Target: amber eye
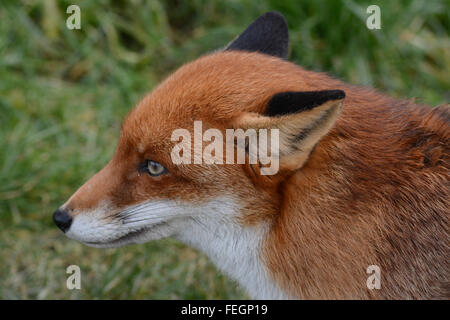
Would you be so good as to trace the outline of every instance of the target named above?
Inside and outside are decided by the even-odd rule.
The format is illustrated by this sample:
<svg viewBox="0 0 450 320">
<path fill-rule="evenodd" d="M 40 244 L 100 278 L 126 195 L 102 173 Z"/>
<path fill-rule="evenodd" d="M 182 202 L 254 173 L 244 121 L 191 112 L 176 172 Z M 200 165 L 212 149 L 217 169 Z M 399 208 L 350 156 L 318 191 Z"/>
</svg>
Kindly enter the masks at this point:
<svg viewBox="0 0 450 320">
<path fill-rule="evenodd" d="M 158 176 L 167 173 L 168 171 L 164 166 L 157 162 L 151 160 L 147 160 L 146 166 L 145 169 L 151 176 Z"/>
</svg>

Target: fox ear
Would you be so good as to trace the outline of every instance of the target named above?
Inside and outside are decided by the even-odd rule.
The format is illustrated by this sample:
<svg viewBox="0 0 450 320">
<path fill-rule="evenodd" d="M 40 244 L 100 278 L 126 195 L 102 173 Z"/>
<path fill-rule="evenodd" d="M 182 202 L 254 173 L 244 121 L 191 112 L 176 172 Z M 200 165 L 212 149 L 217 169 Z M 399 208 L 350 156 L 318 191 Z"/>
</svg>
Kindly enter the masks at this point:
<svg viewBox="0 0 450 320">
<path fill-rule="evenodd" d="M 301 168 L 309 157 L 314 147 L 323 136 L 328 133 L 333 126 L 339 115 L 342 108 L 345 95 L 344 91 L 338 90 L 328 90 L 326 91 L 300 92 L 285 92 L 274 95 L 270 100 L 264 114 L 246 113 L 238 118 L 234 126 L 245 129 L 278 129 L 278 141 L 277 150 L 270 150 L 270 152 L 278 157 L 280 170 L 295 170 Z M 268 146 L 267 149 L 273 149 L 273 146 Z"/>
<path fill-rule="evenodd" d="M 228 44 L 224 50 L 237 50 L 254 52 L 258 52 L 286 59 L 288 58 L 289 40 L 288 27 L 285 19 L 279 12 L 267 12 L 258 18 L 249 26 L 234 40 L 229 44 Z"/>
</svg>

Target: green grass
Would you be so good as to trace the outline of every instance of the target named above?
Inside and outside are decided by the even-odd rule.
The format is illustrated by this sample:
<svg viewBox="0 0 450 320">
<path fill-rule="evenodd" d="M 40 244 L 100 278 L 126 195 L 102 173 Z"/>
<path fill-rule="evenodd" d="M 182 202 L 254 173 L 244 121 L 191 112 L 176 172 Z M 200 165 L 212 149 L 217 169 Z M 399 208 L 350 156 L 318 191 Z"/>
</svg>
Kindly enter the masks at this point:
<svg viewBox="0 0 450 320">
<path fill-rule="evenodd" d="M 309 69 L 324 71 L 351 83 L 373 86 L 395 97 L 416 97 L 432 106 L 449 100 L 450 76 L 449 6 L 447 0 L 377 1 L 228 0 L 160 1 L 57 1 L 5 0 L 0 6 L 0 299 L 36 299 L 83 298 L 87 299 L 224 298 L 246 298 L 235 284 L 220 274 L 204 255 L 173 240 L 164 240 L 143 245 L 104 250 L 89 248 L 64 237 L 51 222 L 51 213 L 69 197 L 81 183 L 102 167 L 112 155 L 124 115 L 165 76 L 183 63 L 224 45 L 264 11 L 278 10 L 288 18 L 291 32 L 291 59 Z M 382 30 L 370 31 L 365 26 L 365 9 L 370 3 L 381 6 Z M 82 30 L 72 31 L 65 27 L 66 9 L 69 4 L 79 4 L 82 12 Z M 82 273 L 82 290 L 67 290 L 65 268 L 72 264 L 80 265 Z"/>
</svg>

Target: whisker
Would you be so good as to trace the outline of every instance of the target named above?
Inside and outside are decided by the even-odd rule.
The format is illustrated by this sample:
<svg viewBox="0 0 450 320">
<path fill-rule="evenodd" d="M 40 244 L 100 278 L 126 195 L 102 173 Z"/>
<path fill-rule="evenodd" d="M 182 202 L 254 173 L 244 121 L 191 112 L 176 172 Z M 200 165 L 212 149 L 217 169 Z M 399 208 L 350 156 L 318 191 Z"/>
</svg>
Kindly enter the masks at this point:
<svg viewBox="0 0 450 320">
<path fill-rule="evenodd" d="M 155 210 L 164 209 L 170 209 L 177 208 L 180 206 L 163 204 L 161 205 L 150 204 L 146 204 L 138 205 L 138 206 L 128 209 L 129 210 L 126 209 L 121 212 L 120 213 L 121 216 L 125 217 L 134 214 L 139 211 Z"/>
<path fill-rule="evenodd" d="M 149 218 L 153 218 L 151 217 L 157 218 L 166 216 L 169 217 L 174 215 L 178 215 L 180 213 L 175 212 L 171 212 L 172 210 L 161 212 L 156 212 L 156 213 L 152 210 L 148 211 L 146 210 L 144 211 L 140 211 L 128 216 L 122 217 L 124 216 L 119 216 L 119 218 L 125 221 L 131 220 L 134 219 Z"/>
<path fill-rule="evenodd" d="M 160 201 L 153 202 L 149 201 L 150 202 L 145 202 L 126 208 L 122 211 L 118 211 L 116 210 L 105 216 L 101 217 L 102 220 L 108 220 L 114 217 L 114 224 L 126 224 L 128 225 L 135 224 L 147 221 L 151 221 L 165 219 L 172 219 L 182 217 L 193 217 L 198 215 L 195 210 L 185 210 L 185 214 L 173 213 L 168 213 L 175 209 L 180 209 L 183 203 L 177 204 L 170 204 Z M 219 207 L 229 202 L 217 200 Z M 189 204 L 183 207 L 185 207 L 189 208 Z M 194 220 L 199 224 L 198 220 Z"/>
<path fill-rule="evenodd" d="M 159 205 L 144 203 L 145 204 L 140 204 L 138 205 L 122 211 L 116 211 L 112 213 L 102 217 L 102 219 L 108 219 L 114 217 L 116 217 L 120 219 L 125 219 L 131 216 L 139 215 L 143 213 L 145 214 L 148 211 L 156 211 L 161 209 L 165 209 L 170 210 L 178 207 L 179 206 L 163 204 L 165 205 Z"/>
<path fill-rule="evenodd" d="M 176 215 L 167 215 L 148 217 L 144 217 L 140 219 L 124 219 L 123 222 L 124 224 L 128 224 L 140 222 L 147 221 L 157 220 L 170 218 L 172 219 L 182 217 L 186 217 L 186 215 L 178 214 Z"/>
</svg>

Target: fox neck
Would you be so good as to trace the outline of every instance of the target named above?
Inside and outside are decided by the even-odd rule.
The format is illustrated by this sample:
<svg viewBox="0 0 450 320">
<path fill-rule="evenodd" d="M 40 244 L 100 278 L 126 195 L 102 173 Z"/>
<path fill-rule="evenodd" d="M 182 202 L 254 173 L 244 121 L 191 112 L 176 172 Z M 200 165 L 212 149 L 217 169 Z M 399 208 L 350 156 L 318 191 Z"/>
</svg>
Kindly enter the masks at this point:
<svg viewBox="0 0 450 320">
<path fill-rule="evenodd" d="M 268 224 L 262 221 L 258 226 L 247 227 L 243 227 L 232 218 L 233 212 L 224 215 L 225 211 L 214 209 L 199 218 L 194 217 L 190 219 L 182 230 L 175 235 L 174 238 L 203 252 L 208 255 L 213 262 L 220 270 L 239 283 L 253 299 L 284 299 L 288 298 L 278 287 L 269 276 L 261 257 L 262 242 L 266 235 L 268 228 Z"/>
</svg>

